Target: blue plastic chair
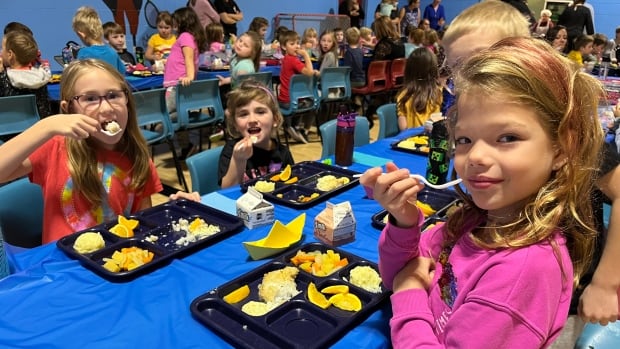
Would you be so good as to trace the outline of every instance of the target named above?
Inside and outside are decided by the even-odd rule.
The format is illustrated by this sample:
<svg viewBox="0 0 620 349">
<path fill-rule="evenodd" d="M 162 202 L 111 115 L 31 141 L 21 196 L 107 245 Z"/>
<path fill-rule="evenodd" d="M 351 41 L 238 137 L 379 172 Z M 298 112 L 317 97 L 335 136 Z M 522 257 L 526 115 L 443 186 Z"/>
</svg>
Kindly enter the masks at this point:
<svg viewBox="0 0 620 349">
<path fill-rule="evenodd" d="M 331 102 L 346 101 L 351 100 L 351 83 L 350 76 L 352 68 L 344 65 L 343 67 L 335 67 L 325 68 L 321 71 L 320 80 L 321 95 L 320 100 L 321 103 Z M 329 98 L 329 93 L 330 89 L 334 89 L 336 88 L 341 89 L 341 94 L 337 97 Z"/>
<path fill-rule="evenodd" d="M 620 348 L 620 321 L 615 321 L 617 322 L 610 323 L 605 326 L 590 323 L 586 324 L 582 332 L 575 345 L 574 349 L 616 349 Z"/>
<path fill-rule="evenodd" d="M 41 188 L 39 185 L 31 183 L 28 178 L 21 178 L 0 187 L 0 227 L 4 236 L 4 241 L 12 245 L 21 247 L 30 248 L 42 245 L 43 209 L 43 196 Z"/>
<path fill-rule="evenodd" d="M 186 163 L 190 173 L 192 187 L 192 191 L 197 191 L 201 196 L 218 190 L 221 188 L 218 184 L 218 165 L 223 146 L 218 146 L 220 147 L 211 148 L 193 155 L 186 159 Z"/>
<path fill-rule="evenodd" d="M 173 139 L 174 137 L 174 128 L 168 114 L 165 98 L 165 88 L 134 92 L 133 94 L 136 106 L 138 121 L 138 126 L 142 127 L 141 131 L 148 145 L 153 146 L 157 144 L 166 143 L 173 157 L 179 183 L 187 192 L 188 188 L 181 164 L 176 152 Z"/>
<path fill-rule="evenodd" d="M 237 76 L 237 83 L 239 84 L 243 81 L 250 80 L 254 80 L 262 84 L 266 87 L 271 90 L 273 88 L 272 79 L 272 73 L 270 72 L 257 72 L 255 73 L 245 74 Z"/>
<path fill-rule="evenodd" d="M 175 131 L 180 130 L 202 129 L 213 126 L 224 122 L 225 116 L 221 98 L 218 79 L 208 79 L 206 80 L 196 80 L 187 86 L 178 85 L 177 88 L 176 102 L 177 118 L 178 125 L 173 124 Z M 200 132 L 200 149 L 202 149 L 202 132 Z"/>
<path fill-rule="evenodd" d="M 40 120 L 36 103 L 35 95 L 28 94 L 30 95 L 24 95 L 0 97 L 0 136 L 13 136 L 19 134 L 33 125 Z"/>
<path fill-rule="evenodd" d="M 322 137 L 322 150 L 321 159 L 325 159 L 335 154 L 336 144 L 337 119 L 333 119 L 324 123 L 319 127 Z M 356 116 L 356 120 L 354 138 L 354 146 L 360 146 L 368 144 L 370 142 L 369 131 L 369 123 L 367 118 L 362 116 Z"/>
<path fill-rule="evenodd" d="M 379 121 L 379 127 L 377 139 L 381 139 L 392 136 L 396 135 L 400 132 L 398 126 L 398 117 L 395 103 L 391 103 L 380 106 L 377 110 Z"/>
<path fill-rule="evenodd" d="M 314 76 L 308 76 L 301 74 L 296 74 L 291 77 L 289 84 L 289 88 L 290 102 L 288 108 L 284 108 L 280 106 L 281 113 L 285 118 L 289 118 L 289 120 L 286 124 L 290 123 L 290 118 L 291 116 L 317 110 L 319 105 L 319 101 L 317 81 Z M 285 131 L 285 136 L 286 144 L 288 144 L 288 135 Z M 304 102 L 306 101 L 310 101 L 310 103 Z"/>
</svg>

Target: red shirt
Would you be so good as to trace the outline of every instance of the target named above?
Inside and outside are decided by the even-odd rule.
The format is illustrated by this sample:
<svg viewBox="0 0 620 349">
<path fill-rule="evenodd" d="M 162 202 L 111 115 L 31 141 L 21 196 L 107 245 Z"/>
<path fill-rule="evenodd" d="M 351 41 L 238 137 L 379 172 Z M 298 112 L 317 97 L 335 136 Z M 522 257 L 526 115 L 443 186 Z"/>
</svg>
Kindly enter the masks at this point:
<svg viewBox="0 0 620 349">
<path fill-rule="evenodd" d="M 295 74 L 300 74 L 305 67 L 305 65 L 297 56 L 288 54 L 283 57 L 280 73 L 280 89 L 278 95 L 278 101 L 281 103 L 290 103 L 290 99 L 289 86 L 291 77 Z"/>
<path fill-rule="evenodd" d="M 107 194 L 100 207 L 91 207 L 82 196 L 74 191 L 73 184 L 69 171 L 66 145 L 64 137 L 57 136 L 51 139 L 30 155 L 29 159 L 32 164 L 32 170 L 29 176 L 31 182 L 38 184 L 42 187 L 44 202 L 43 233 L 42 242 L 47 243 L 53 241 L 77 231 L 85 229 L 106 221 L 116 220 L 118 215 L 123 215 L 127 216 L 137 211 L 142 200 L 163 189 L 154 165 L 151 160 L 151 176 L 142 189 L 138 192 L 129 188 L 131 181 L 131 171 L 134 163 L 120 152 L 101 150 L 97 155 L 100 175 L 102 179 L 103 186 Z"/>
</svg>

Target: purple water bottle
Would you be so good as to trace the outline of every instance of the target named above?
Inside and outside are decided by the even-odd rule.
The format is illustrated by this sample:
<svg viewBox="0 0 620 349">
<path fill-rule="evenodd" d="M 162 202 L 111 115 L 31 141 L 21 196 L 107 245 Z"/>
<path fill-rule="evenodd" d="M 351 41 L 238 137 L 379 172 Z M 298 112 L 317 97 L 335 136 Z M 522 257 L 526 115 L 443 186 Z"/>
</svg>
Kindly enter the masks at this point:
<svg viewBox="0 0 620 349">
<path fill-rule="evenodd" d="M 352 165 L 353 159 L 354 138 L 355 128 L 355 120 L 356 114 L 344 111 L 343 107 L 341 107 L 341 111 L 338 115 L 336 120 L 337 124 L 336 138 L 335 161 L 338 166 L 348 166 Z"/>
</svg>

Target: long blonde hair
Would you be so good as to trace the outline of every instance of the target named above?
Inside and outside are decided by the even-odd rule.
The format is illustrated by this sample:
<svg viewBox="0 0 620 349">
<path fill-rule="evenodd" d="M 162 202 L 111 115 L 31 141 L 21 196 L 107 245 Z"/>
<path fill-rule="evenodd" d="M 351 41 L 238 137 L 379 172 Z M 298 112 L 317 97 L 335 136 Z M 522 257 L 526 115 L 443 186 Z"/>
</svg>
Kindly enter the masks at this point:
<svg viewBox="0 0 620 349">
<path fill-rule="evenodd" d="M 62 101 L 66 101 L 68 107 L 62 112 L 67 113 L 72 112 L 71 103 L 72 98 L 75 94 L 74 89 L 77 80 L 85 74 L 94 71 L 98 71 L 102 74 L 107 74 L 113 77 L 127 94 L 127 111 L 128 115 L 126 129 L 118 145 L 118 149 L 122 149 L 122 155 L 130 159 L 133 165 L 131 170 L 132 178 L 130 185 L 131 190 L 138 190 L 143 187 L 151 175 L 150 164 L 150 153 L 146 142 L 138 126 L 135 102 L 125 78 L 115 68 L 103 61 L 94 59 L 85 59 L 72 62 L 63 72 L 63 76 L 60 87 L 60 97 Z M 105 191 L 98 172 L 97 151 L 91 139 L 78 140 L 71 138 L 66 138 L 70 175 L 74 184 L 74 189 L 82 195 L 94 208 L 102 204 L 102 195 Z"/>
<path fill-rule="evenodd" d="M 460 96 L 469 93 L 498 98 L 535 111 L 543 128 L 557 151 L 565 156 L 568 161 L 558 170 L 553 172 L 548 180 L 525 206 L 521 214 L 510 223 L 490 230 L 489 239 L 476 241 L 480 246 L 491 249 L 500 248 L 518 248 L 545 241 L 553 245 L 557 256 L 559 252 L 552 238 L 558 228 L 567 237 L 567 244 L 574 267 L 574 285 L 578 286 L 578 279 L 587 267 L 592 256 L 595 231 L 590 195 L 599 165 L 603 136 L 597 116 L 598 99 L 604 96 L 604 91 L 596 79 L 581 71 L 542 40 L 524 37 L 515 37 L 502 40 L 466 61 L 456 72 L 455 81 L 457 103 Z M 462 227 L 466 221 L 483 221 L 488 213 L 475 205 L 472 200 L 459 189 L 466 202 L 465 208 L 448 220 L 448 240 L 455 241 L 463 234 Z M 458 107 L 450 117 L 451 141 L 454 145 L 454 128 L 458 115 Z"/>
</svg>

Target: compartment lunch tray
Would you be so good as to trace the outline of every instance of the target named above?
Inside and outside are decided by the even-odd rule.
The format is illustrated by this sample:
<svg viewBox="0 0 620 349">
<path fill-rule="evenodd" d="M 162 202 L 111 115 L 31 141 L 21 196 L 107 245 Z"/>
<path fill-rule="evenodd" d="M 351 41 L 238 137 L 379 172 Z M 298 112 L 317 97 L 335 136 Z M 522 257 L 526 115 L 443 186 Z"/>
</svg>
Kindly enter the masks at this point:
<svg viewBox="0 0 620 349">
<path fill-rule="evenodd" d="M 182 200 L 176 200 L 141 211 L 125 218 L 139 220 L 138 226 L 134 231 L 134 237 L 128 238 L 122 238 L 108 231 L 115 225 L 117 221 L 105 223 L 65 236 L 57 241 L 57 247 L 69 256 L 80 261 L 82 265 L 108 280 L 117 282 L 128 281 L 136 277 L 150 272 L 164 265 L 173 258 L 180 258 L 219 241 L 241 231 L 244 222 L 235 216 L 197 202 Z M 139 267 L 129 271 L 112 272 L 104 268 L 104 258 L 110 258 L 115 251 L 119 251 L 123 248 L 133 246 L 153 252 L 154 256 L 152 260 Z M 207 224 L 219 227 L 220 231 L 212 235 L 184 244 L 176 244 L 179 239 L 187 235 L 184 231 L 177 232 L 172 229 L 172 222 L 178 222 L 181 218 L 186 219 L 190 222 L 196 218 L 202 218 Z M 87 232 L 100 233 L 104 240 L 105 244 L 103 248 L 93 252 L 80 254 L 73 247 L 75 241 L 81 234 Z"/>
<path fill-rule="evenodd" d="M 446 220 L 449 209 L 456 205 L 461 205 L 462 202 L 458 195 L 455 191 L 448 189 L 439 190 L 426 187 L 418 194 L 418 201 L 425 203 L 431 206 L 436 212 L 425 219 L 422 229 L 424 231 L 430 224 Z M 388 213 L 386 210 L 382 210 L 371 216 L 371 225 L 381 231 L 385 226 L 385 219 Z"/>
<path fill-rule="evenodd" d="M 376 264 L 344 251 L 321 243 L 308 243 L 283 256 L 261 266 L 194 299 L 189 308 L 195 318 L 237 348 L 323 348 L 331 345 L 377 310 L 390 294 L 381 284 L 381 293 L 371 293 L 348 282 L 350 270 L 358 266 L 369 266 L 379 272 Z M 300 250 L 305 252 L 318 251 L 324 253 L 330 249 L 348 259 L 349 264 L 325 277 L 315 276 L 300 269 L 295 281 L 299 293 L 291 299 L 278 306 L 262 316 L 250 316 L 241 310 L 242 306 L 249 301 L 258 301 L 258 287 L 265 273 L 293 265 L 289 260 Z M 307 289 L 310 282 L 314 282 L 318 290 L 334 285 L 349 285 L 349 293 L 353 293 L 361 300 L 362 308 L 357 313 L 339 309 L 332 305 L 324 310 L 308 300 Z M 251 291 L 248 297 L 236 304 L 228 304 L 222 298 L 243 285 L 248 285 Z"/>
<path fill-rule="evenodd" d="M 263 198 L 273 203 L 299 209 L 305 209 L 311 207 L 355 186 L 359 184 L 359 178 L 352 177 L 359 172 L 357 172 L 336 166 L 328 165 L 320 162 L 308 161 L 295 164 L 291 166 L 291 178 L 298 177 L 297 183 L 287 184 L 281 181 L 275 182 L 275 191 L 262 193 Z M 317 188 L 317 180 L 322 177 L 328 175 L 332 175 L 338 178 L 345 177 L 349 178 L 349 183 L 343 185 L 335 188 L 329 191 L 322 191 Z M 251 180 L 241 185 L 242 192 L 246 192 L 248 187 L 255 185 L 256 182 L 261 181 L 274 182 L 269 179 L 282 172 L 279 170 Z M 318 196 L 308 201 L 300 201 L 301 197 L 308 197 L 316 193 Z"/>
<path fill-rule="evenodd" d="M 429 145 L 429 136 L 423 133 L 414 135 L 392 142 L 390 146 L 394 150 L 415 154 L 417 155 L 428 156 L 430 148 Z M 416 139 L 420 139 L 418 137 L 426 139 L 426 144 L 420 143 L 415 142 Z M 409 142 L 413 140 L 413 143 Z"/>
</svg>

